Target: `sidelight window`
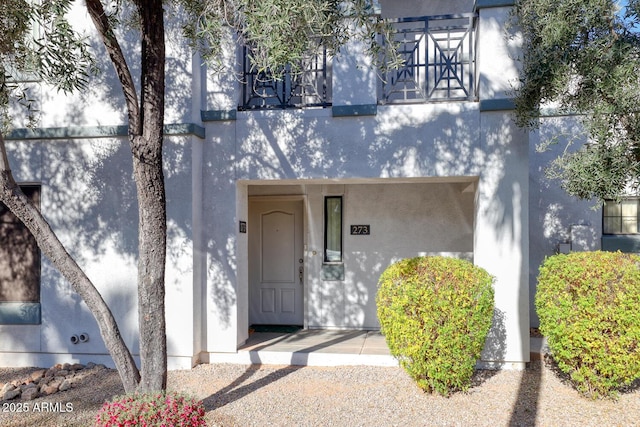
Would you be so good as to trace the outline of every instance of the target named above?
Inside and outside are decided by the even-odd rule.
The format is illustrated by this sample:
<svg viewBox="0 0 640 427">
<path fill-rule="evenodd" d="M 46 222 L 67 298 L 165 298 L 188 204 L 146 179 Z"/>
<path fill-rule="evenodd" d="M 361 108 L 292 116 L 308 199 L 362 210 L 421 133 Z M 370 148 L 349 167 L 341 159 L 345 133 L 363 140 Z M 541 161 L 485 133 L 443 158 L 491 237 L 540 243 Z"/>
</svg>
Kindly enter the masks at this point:
<svg viewBox="0 0 640 427">
<path fill-rule="evenodd" d="M 327 196 L 325 199 L 325 214 L 324 249 L 324 262 L 342 262 L 342 196 Z"/>
</svg>

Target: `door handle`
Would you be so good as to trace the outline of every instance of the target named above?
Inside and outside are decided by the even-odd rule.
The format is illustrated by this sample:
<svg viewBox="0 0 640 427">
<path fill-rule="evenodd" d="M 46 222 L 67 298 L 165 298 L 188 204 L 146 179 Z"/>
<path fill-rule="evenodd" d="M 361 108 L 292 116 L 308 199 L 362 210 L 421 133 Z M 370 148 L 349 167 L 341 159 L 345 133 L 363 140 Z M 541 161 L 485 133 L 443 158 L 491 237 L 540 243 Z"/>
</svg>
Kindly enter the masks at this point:
<svg viewBox="0 0 640 427">
<path fill-rule="evenodd" d="M 301 264 L 301 266 L 299 266 L 299 277 L 300 285 L 303 285 L 303 276 L 304 268 Z"/>
</svg>

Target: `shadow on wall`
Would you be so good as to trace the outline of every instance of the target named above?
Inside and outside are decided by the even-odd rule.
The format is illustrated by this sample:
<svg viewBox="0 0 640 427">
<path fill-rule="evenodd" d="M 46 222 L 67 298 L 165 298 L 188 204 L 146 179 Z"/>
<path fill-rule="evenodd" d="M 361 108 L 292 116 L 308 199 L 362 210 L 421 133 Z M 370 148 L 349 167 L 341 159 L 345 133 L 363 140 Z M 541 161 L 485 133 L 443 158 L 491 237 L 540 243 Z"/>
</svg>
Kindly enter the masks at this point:
<svg viewBox="0 0 640 427">
<path fill-rule="evenodd" d="M 531 168 L 530 191 L 531 206 L 530 227 L 531 240 L 529 277 L 532 326 L 538 326 L 539 322 L 533 302 L 534 301 L 539 267 L 547 256 L 557 253 L 559 243 L 575 243 L 575 250 L 596 250 L 600 248 L 602 212 L 597 202 L 592 200 L 586 201 L 570 197 L 560 186 L 560 182 L 545 177 L 545 171 L 554 159 L 566 151 L 571 152 L 581 147 L 587 139 L 578 117 L 549 117 L 541 120 L 539 130 L 532 134 L 532 143 L 530 147 Z"/>
<path fill-rule="evenodd" d="M 128 345 L 137 347 L 137 315 L 136 298 L 138 209 L 129 144 L 126 137 L 8 141 L 7 146 L 12 168 L 17 181 L 42 183 L 42 212 L 71 254 L 98 288 L 113 311 Z M 192 201 L 202 196 L 192 192 L 192 150 L 195 143 L 190 136 L 173 136 L 165 138 L 165 160 L 164 164 L 168 211 L 167 298 L 188 294 L 190 305 L 193 286 L 194 252 L 193 246 Z M 43 311 L 43 351 L 76 351 L 67 347 L 69 332 L 77 332 L 74 325 L 85 325 L 81 328 L 92 336 L 91 346 L 87 351 L 104 351 L 96 323 L 84 304 L 48 261 L 44 259 L 41 295 Z M 66 127 L 126 125 L 126 112 L 121 89 L 103 47 L 94 36 L 91 40 L 100 73 L 90 81 L 90 89 L 74 107 L 44 112 L 43 123 L 59 122 Z M 167 122 L 191 121 L 192 79 L 190 69 L 191 53 L 185 41 L 177 45 L 175 34 L 179 26 L 174 22 L 168 32 L 173 44 L 168 50 L 167 67 Z M 218 235 L 215 242 L 209 241 L 202 245 L 211 258 L 232 259 L 234 235 Z M 139 44 L 136 33 L 129 33 L 120 39 L 127 56 L 134 59 L 130 63 L 135 80 L 139 74 L 138 52 Z M 233 276 L 233 266 L 227 265 L 216 273 L 222 282 Z M 54 109 L 55 94 L 43 90 L 42 103 Z M 188 322 L 191 326 L 194 320 L 168 312 L 168 322 Z M 221 290 L 219 294 L 231 302 L 233 296 Z M 50 115 L 65 114 L 60 118 L 46 118 Z M 111 113 L 100 117 L 107 109 Z M 191 337 L 184 337 L 191 344 Z"/>
<path fill-rule="evenodd" d="M 491 328 L 486 339 L 486 343 L 481 356 L 481 360 L 489 365 L 489 367 L 494 363 L 498 364 L 505 359 L 506 351 L 506 344 L 507 336 L 505 324 L 505 313 L 497 307 L 494 310 Z"/>
</svg>

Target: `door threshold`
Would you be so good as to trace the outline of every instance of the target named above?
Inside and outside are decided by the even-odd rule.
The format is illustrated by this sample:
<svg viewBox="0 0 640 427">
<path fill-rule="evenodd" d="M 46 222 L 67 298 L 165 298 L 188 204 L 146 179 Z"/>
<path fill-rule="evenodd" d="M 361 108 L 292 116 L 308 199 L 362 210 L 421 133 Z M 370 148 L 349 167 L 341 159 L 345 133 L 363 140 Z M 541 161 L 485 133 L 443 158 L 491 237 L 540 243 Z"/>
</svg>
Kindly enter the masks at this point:
<svg viewBox="0 0 640 427">
<path fill-rule="evenodd" d="M 251 325 L 249 328 L 249 333 L 258 332 L 265 332 L 286 333 L 294 333 L 299 331 L 303 329 L 303 326 L 299 325 L 266 325 L 258 324 L 256 325 Z"/>
</svg>

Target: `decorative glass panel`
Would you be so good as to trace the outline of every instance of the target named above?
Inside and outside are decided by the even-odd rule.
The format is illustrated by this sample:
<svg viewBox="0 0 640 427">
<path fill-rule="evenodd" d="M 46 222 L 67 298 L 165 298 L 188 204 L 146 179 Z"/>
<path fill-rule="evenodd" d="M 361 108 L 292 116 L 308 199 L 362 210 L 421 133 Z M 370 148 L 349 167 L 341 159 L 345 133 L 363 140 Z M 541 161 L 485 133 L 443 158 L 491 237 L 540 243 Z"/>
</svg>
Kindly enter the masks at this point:
<svg viewBox="0 0 640 427">
<path fill-rule="evenodd" d="M 325 197 L 325 239 L 324 262 L 342 262 L 342 197 L 340 196 Z"/>
</svg>

